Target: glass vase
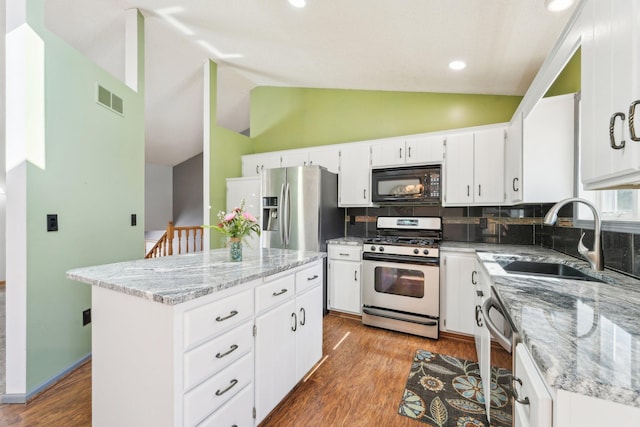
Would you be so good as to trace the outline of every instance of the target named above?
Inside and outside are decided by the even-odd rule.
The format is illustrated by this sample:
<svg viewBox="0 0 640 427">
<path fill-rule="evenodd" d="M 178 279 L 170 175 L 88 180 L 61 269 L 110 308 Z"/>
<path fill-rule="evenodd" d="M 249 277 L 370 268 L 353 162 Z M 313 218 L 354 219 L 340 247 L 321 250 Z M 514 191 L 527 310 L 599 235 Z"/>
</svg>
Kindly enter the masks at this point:
<svg viewBox="0 0 640 427">
<path fill-rule="evenodd" d="M 242 242 L 240 238 L 229 238 L 229 254 L 231 262 L 238 262 L 242 261 Z"/>
</svg>

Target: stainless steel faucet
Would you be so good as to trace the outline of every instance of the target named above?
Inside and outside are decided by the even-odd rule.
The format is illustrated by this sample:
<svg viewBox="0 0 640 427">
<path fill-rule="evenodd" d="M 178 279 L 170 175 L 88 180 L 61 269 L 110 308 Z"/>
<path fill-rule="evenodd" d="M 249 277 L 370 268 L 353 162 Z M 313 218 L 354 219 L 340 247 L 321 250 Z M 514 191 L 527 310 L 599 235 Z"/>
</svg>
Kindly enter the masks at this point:
<svg viewBox="0 0 640 427">
<path fill-rule="evenodd" d="M 604 264 L 601 240 L 601 222 L 599 214 L 595 206 L 587 200 L 579 198 L 567 198 L 556 203 L 546 214 L 544 220 L 544 225 L 552 225 L 556 223 L 559 210 L 568 203 L 577 202 L 585 204 L 591 209 L 594 219 L 594 247 L 591 251 L 583 244 L 583 240 L 585 233 L 582 234 L 578 246 L 578 252 L 587 259 L 593 269 L 599 271 L 604 270 Z"/>
</svg>

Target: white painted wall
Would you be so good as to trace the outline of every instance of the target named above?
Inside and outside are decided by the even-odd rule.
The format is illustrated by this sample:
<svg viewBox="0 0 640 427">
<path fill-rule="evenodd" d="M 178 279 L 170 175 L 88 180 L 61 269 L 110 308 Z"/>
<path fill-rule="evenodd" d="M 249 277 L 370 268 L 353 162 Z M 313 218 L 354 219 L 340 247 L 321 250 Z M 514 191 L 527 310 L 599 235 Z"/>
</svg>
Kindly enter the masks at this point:
<svg viewBox="0 0 640 427">
<path fill-rule="evenodd" d="M 145 231 L 162 230 L 166 229 L 168 221 L 173 220 L 173 168 L 170 166 L 146 163 L 145 168 Z"/>
</svg>

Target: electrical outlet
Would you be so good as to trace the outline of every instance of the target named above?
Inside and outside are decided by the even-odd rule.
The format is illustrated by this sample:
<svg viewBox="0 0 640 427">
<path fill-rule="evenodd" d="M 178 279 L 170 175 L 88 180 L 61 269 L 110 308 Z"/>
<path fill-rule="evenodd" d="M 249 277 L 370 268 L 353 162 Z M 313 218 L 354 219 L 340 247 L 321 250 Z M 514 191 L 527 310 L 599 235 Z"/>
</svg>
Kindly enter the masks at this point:
<svg viewBox="0 0 640 427">
<path fill-rule="evenodd" d="M 85 310 L 82 313 L 83 322 L 83 326 L 85 326 L 91 323 L 91 310 L 90 308 Z"/>
<path fill-rule="evenodd" d="M 47 214 L 47 231 L 50 232 L 54 231 L 58 231 L 58 221 L 57 214 Z"/>
<path fill-rule="evenodd" d="M 137 215 L 135 214 L 131 214 L 131 226 L 136 226 L 137 224 Z"/>
<path fill-rule="evenodd" d="M 480 218 L 479 219 L 479 228 L 483 230 L 488 228 L 488 220 L 486 217 L 482 217 Z"/>
</svg>

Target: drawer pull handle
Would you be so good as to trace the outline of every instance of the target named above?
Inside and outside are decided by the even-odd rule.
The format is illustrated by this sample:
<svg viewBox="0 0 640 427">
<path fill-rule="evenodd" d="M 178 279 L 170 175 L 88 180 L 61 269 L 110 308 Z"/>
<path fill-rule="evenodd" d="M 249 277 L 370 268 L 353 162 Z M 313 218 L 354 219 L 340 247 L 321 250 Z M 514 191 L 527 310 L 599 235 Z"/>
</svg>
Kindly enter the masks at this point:
<svg viewBox="0 0 640 427">
<path fill-rule="evenodd" d="M 218 389 L 215 393 L 216 396 L 221 396 L 227 392 L 235 386 L 238 382 L 238 380 L 236 379 L 231 380 L 231 381 L 229 386 L 223 390 Z"/>
<path fill-rule="evenodd" d="M 232 345 L 228 351 L 224 353 L 218 353 L 216 354 L 216 358 L 220 359 L 230 354 L 237 349 L 238 349 L 238 345 L 234 345 L 236 344 Z"/>
<path fill-rule="evenodd" d="M 476 305 L 475 310 L 475 317 L 476 323 L 478 327 L 482 327 L 483 325 L 481 315 L 481 307 L 480 305 Z"/>
<path fill-rule="evenodd" d="M 316 279 L 320 276 L 317 275 L 313 275 L 315 276 L 309 277 L 308 276 L 307 281 L 311 281 Z"/>
<path fill-rule="evenodd" d="M 524 405 L 529 405 L 530 401 L 528 397 L 521 398 L 518 394 L 516 390 L 514 382 L 517 382 L 521 387 L 522 385 L 522 381 L 521 379 L 517 377 L 512 375 L 511 378 L 511 391 L 514 398 L 516 402 L 517 402 Z"/>
<path fill-rule="evenodd" d="M 219 322 L 221 322 L 229 319 L 233 317 L 238 314 L 238 311 L 234 310 L 232 311 L 231 311 L 229 315 L 224 317 L 219 317 L 221 316 L 216 317 L 216 321 Z"/>
<path fill-rule="evenodd" d="M 349 256 L 349 254 L 347 253 L 339 253 L 340 256 Z"/>
<path fill-rule="evenodd" d="M 282 295 L 288 291 L 288 290 L 283 288 L 281 291 L 277 292 L 273 292 L 273 294 L 272 294 L 274 297 Z"/>
</svg>

